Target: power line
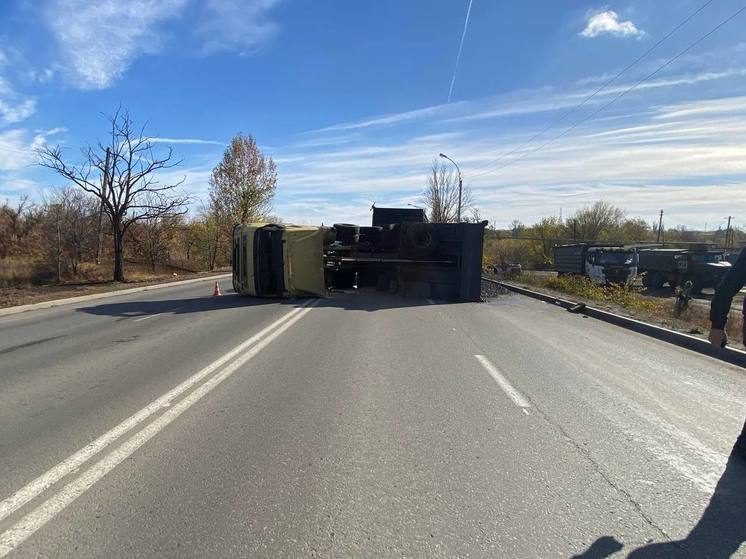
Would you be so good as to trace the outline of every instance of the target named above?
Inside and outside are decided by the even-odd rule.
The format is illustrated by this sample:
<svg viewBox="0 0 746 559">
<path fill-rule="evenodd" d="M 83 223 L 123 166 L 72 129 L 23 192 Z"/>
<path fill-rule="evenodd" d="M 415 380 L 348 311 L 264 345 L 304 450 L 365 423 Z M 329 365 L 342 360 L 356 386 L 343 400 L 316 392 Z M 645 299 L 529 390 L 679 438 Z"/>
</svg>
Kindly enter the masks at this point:
<svg viewBox="0 0 746 559">
<path fill-rule="evenodd" d="M 531 143 L 546 132 L 551 129 L 584 106 L 591 100 L 629 70 L 643 60 L 659 46 L 674 34 L 682 27 L 715 0 L 708 0 L 689 15 L 637 58 L 599 87 L 581 102 L 570 109 L 563 114 L 557 119 L 535 134 L 527 141 L 481 166 L 481 169 L 501 160 Z"/>
<path fill-rule="evenodd" d="M 469 177 L 474 178 L 500 170 L 513 164 L 536 152 L 562 137 L 584 123 L 591 119 L 621 98 L 638 87 L 643 83 L 656 75 L 661 71 L 700 43 L 743 12 L 746 11 L 746 4 L 717 25 L 709 31 L 688 45 L 688 46 L 659 66 L 652 72 L 643 77 L 632 85 L 615 96 L 610 101 L 564 130 L 559 134 L 535 148 L 524 153 L 520 156 L 508 162 L 493 169 L 485 171 Z M 526 142 L 521 147 L 531 142 Z"/>
</svg>

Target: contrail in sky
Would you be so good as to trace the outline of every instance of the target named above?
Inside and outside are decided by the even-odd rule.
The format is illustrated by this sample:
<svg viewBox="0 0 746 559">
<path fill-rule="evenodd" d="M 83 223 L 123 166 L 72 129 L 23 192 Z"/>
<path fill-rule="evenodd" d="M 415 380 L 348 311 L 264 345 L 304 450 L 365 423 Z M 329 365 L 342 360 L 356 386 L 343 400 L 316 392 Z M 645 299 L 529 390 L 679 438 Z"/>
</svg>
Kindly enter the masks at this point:
<svg viewBox="0 0 746 559">
<path fill-rule="evenodd" d="M 467 12 L 461 39 L 459 46 L 456 62 L 452 78 L 450 85 L 448 97 L 448 103 L 450 103 L 452 96 L 453 90 L 455 83 L 456 76 L 459 66 L 461 54 L 468 26 L 472 4 L 473 0 L 469 0 Z"/>
</svg>

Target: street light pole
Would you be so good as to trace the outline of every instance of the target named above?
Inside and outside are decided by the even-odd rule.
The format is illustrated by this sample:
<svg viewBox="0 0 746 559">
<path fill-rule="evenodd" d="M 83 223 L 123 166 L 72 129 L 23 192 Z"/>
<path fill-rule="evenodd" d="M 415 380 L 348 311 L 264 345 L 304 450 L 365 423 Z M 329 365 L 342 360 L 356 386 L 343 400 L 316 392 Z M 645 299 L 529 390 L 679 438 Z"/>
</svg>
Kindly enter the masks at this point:
<svg viewBox="0 0 746 559">
<path fill-rule="evenodd" d="M 443 153 L 439 153 L 440 157 L 448 160 L 453 163 L 457 170 L 458 174 L 459 181 L 458 202 L 457 218 L 457 222 L 461 222 L 462 198 L 462 177 L 460 169 L 457 163 L 449 157 Z"/>
</svg>

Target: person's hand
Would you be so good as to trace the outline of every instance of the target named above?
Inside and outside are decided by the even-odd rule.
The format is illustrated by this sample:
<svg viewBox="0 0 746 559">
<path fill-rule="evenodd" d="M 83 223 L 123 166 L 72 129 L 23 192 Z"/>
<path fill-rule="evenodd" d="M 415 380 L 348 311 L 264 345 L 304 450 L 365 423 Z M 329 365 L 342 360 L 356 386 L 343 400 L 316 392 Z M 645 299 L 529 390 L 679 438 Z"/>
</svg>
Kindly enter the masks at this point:
<svg viewBox="0 0 746 559">
<path fill-rule="evenodd" d="M 728 340 L 726 333 L 723 329 L 719 329 L 711 328 L 708 338 L 711 344 L 716 347 L 725 347 Z"/>
</svg>

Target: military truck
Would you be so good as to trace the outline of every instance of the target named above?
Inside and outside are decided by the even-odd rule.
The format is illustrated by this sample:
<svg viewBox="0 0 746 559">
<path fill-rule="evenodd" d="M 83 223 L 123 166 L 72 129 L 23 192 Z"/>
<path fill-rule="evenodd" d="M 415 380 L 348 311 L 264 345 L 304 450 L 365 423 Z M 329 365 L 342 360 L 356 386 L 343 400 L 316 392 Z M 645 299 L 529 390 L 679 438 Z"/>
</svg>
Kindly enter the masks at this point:
<svg viewBox="0 0 746 559">
<path fill-rule="evenodd" d="M 620 245 L 577 243 L 576 244 L 560 245 L 554 247 L 554 267 L 559 275 L 569 274 L 582 275 L 588 277 L 595 283 L 603 285 L 610 283 L 623 284 L 630 284 L 637 275 L 637 256 L 636 249 Z"/>
<path fill-rule="evenodd" d="M 688 281 L 692 282 L 690 292 L 694 294 L 701 293 L 702 289 L 708 287 L 716 287 L 732 265 L 724 259 L 724 251 L 703 246 L 691 246 L 687 248 L 660 248 L 640 249 L 638 270 L 643 275 L 642 282 L 645 287 L 652 288 L 660 288 L 667 284 L 672 288 L 683 285 Z"/>
<path fill-rule="evenodd" d="M 487 223 L 427 223 L 423 212 L 396 208 L 373 208 L 373 226 L 360 226 L 352 224 L 336 224 L 332 227 L 302 226 L 268 223 L 237 224 L 233 229 L 232 248 L 233 287 L 236 292 L 244 295 L 268 297 L 324 296 L 336 289 L 374 287 L 380 291 L 398 292 L 406 296 L 427 297 L 457 301 L 479 301 L 481 293 L 481 272 L 484 229 Z M 402 218 L 416 221 L 390 222 Z"/>
</svg>

